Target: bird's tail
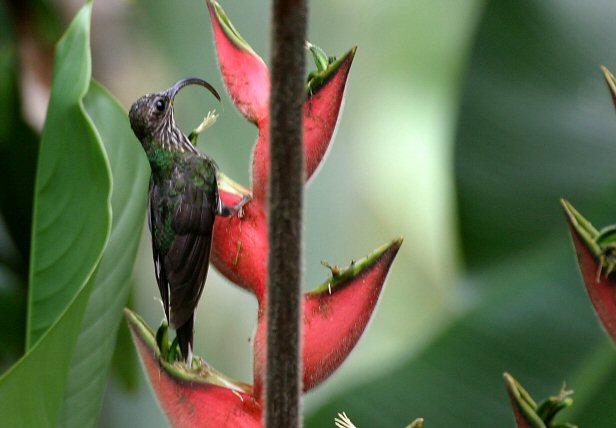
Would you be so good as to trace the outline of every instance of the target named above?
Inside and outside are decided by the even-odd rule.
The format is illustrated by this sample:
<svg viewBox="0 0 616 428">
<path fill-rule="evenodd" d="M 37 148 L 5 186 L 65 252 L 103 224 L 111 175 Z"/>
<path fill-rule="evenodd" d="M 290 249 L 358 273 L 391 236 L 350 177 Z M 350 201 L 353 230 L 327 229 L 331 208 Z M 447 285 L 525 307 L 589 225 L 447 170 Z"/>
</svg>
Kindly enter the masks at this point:
<svg viewBox="0 0 616 428">
<path fill-rule="evenodd" d="M 176 333 L 178 341 L 179 346 L 183 357 L 186 363 L 191 364 L 192 360 L 193 339 L 194 329 L 194 314 L 181 326 L 177 328 Z"/>
</svg>

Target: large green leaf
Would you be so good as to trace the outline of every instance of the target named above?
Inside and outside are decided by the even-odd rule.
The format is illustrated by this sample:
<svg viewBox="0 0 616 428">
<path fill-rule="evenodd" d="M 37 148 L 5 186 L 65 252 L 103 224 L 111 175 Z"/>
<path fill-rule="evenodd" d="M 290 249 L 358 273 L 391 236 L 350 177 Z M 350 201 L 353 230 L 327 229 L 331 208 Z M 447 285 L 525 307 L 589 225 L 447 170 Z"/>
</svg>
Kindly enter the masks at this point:
<svg viewBox="0 0 616 428">
<path fill-rule="evenodd" d="M 51 98 L 39 156 L 35 194 L 35 211 L 33 224 L 30 284 L 28 352 L 0 378 L 0 414 L 5 422 L 18 427 L 52 427 L 56 425 L 72 355 L 80 330 L 83 317 L 89 298 L 95 271 L 111 228 L 110 203 L 111 184 L 109 167 L 100 140 L 82 106 L 82 100 L 90 81 L 89 30 L 91 4 L 87 3 L 80 11 L 57 46 Z"/>
<path fill-rule="evenodd" d="M 0 378 L 0 414 L 3 422 L 15 427 L 30 428 L 36 428 L 55 427 L 58 413 L 60 408 L 67 374 L 71 360 L 71 355 L 80 331 L 81 322 L 88 300 L 90 288 L 89 283 L 77 295 L 58 319 L 28 353 Z"/>
<path fill-rule="evenodd" d="M 93 81 L 83 102 L 101 137 L 111 165 L 113 182 L 112 203 L 113 220 L 111 234 L 100 264 L 69 373 L 63 408 L 58 426 L 82 428 L 96 426 L 109 371 L 119 325 L 122 319 L 122 311 L 127 301 L 130 288 L 130 279 L 145 216 L 149 167 L 142 150 L 130 128 L 126 111 L 98 84 Z"/>
<path fill-rule="evenodd" d="M 50 102 L 41 142 L 36 177 L 29 282 L 29 296 L 26 345 L 29 350 L 59 316 L 81 288 L 91 277 L 100 258 L 109 234 L 110 212 L 110 173 L 101 144 L 91 121 L 85 112 L 82 102 L 90 83 L 91 63 L 89 47 L 89 23 L 92 5 L 88 2 L 78 14 L 64 36 L 57 45 Z"/>
<path fill-rule="evenodd" d="M 612 165 L 616 156 L 614 108 L 598 65 L 615 66 L 614 46 L 616 42 L 616 2 L 542 1 L 523 0 L 519 1 L 498 0 L 488 2 L 478 33 L 464 87 L 455 153 L 456 179 L 462 241 L 466 260 L 471 268 L 485 265 L 541 241 L 547 232 L 556 230 L 561 234 L 562 216 L 558 200 L 564 196 L 578 206 L 587 206 L 616 180 L 616 170 Z M 583 210 L 590 217 L 616 211 L 616 200 L 603 204 L 603 212 Z"/>
</svg>

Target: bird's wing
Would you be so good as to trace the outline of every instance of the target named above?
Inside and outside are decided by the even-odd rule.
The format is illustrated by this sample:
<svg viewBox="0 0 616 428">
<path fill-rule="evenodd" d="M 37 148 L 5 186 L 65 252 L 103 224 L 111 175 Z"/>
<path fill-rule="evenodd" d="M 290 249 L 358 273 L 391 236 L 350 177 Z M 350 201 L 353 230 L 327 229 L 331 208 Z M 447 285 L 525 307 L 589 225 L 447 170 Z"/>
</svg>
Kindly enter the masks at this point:
<svg viewBox="0 0 616 428">
<path fill-rule="evenodd" d="M 167 254 L 165 259 L 170 287 L 172 324 L 179 326 L 191 318 L 201 295 L 208 271 L 210 251 L 217 199 L 216 194 L 189 183 L 179 195 L 180 199 L 172 223 L 176 236 Z"/>
<path fill-rule="evenodd" d="M 164 264 L 164 254 L 167 250 L 163 245 L 163 240 L 161 234 L 164 232 L 162 226 L 164 219 L 168 214 L 162 210 L 165 205 L 162 191 L 158 187 L 153 180 L 150 180 L 148 203 L 148 224 L 151 234 L 151 239 L 153 256 L 153 260 L 155 268 L 155 274 L 166 318 L 169 320 L 169 285 Z"/>
<path fill-rule="evenodd" d="M 214 186 L 198 185 L 188 179 L 182 181 L 184 185 L 178 186 L 176 180 L 162 183 L 152 195 L 151 201 L 156 201 L 157 209 L 151 209 L 155 217 L 152 222 L 159 226 L 156 240 L 158 245 L 154 245 L 154 258 L 156 264 L 158 255 L 157 279 L 163 301 L 166 305 L 169 322 L 174 327 L 180 327 L 191 318 L 199 300 L 208 271 L 211 242 L 217 199 L 217 193 Z"/>
</svg>

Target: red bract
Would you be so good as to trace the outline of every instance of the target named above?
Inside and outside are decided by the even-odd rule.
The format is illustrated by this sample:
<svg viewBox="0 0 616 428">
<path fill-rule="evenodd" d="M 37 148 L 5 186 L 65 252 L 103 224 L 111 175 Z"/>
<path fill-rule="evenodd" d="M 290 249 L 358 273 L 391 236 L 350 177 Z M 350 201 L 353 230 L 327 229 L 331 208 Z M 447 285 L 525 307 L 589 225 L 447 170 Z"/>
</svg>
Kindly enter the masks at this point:
<svg viewBox="0 0 616 428">
<path fill-rule="evenodd" d="M 265 213 L 265 197 L 267 193 L 267 176 L 269 168 L 269 110 L 269 73 L 263 61 L 252 49 L 233 26 L 218 3 L 207 1 L 216 43 L 218 60 L 224 81 L 231 98 L 238 109 L 246 118 L 258 125 L 259 135 L 253 151 L 252 174 L 252 201 L 247 205 L 242 221 L 236 218 L 216 219 L 211 258 L 212 264 L 230 280 L 254 293 L 259 301 L 263 300 L 265 289 L 267 250 L 267 225 Z M 342 102 L 347 77 L 355 53 L 354 48 L 335 62 L 322 74 L 320 83 L 308 95 L 304 104 L 304 139 L 306 178 L 310 177 L 324 157 L 333 134 Z M 222 198 L 229 203 L 239 200 L 238 196 L 222 191 Z"/>
<path fill-rule="evenodd" d="M 344 361 L 359 339 L 369 320 L 380 294 L 386 276 L 403 240 L 399 239 L 381 247 L 365 258 L 353 263 L 346 269 L 332 268 L 332 277 L 321 286 L 303 296 L 304 323 L 303 328 L 303 387 L 306 392 L 324 380 Z M 266 335 L 266 310 L 259 310 L 258 325 L 254 346 L 254 377 L 255 393 L 259 398 L 262 388 L 262 384 L 265 373 Z"/>
<path fill-rule="evenodd" d="M 268 243 L 266 209 L 269 163 L 269 72 L 263 61 L 240 35 L 215 1 L 207 0 L 214 33 L 221 73 L 231 99 L 242 115 L 257 126 L 259 134 L 253 153 L 251 190 L 243 189 L 221 173 L 219 180 L 220 195 L 227 204 L 234 205 L 247 192 L 254 197 L 244 208 L 241 217 L 217 218 L 214 227 L 211 257 L 212 264 L 231 281 L 253 293 L 259 303 L 257 333 L 254 342 L 254 388 L 227 380 L 210 368 L 204 372 L 187 369 L 178 363 L 171 365 L 161 358 L 154 341 L 147 339 L 152 333 L 132 316 L 127 315 L 145 367 L 159 400 L 174 426 L 197 426 L 244 427 L 261 426 L 262 386 L 265 374 L 266 290 Z M 309 390 L 327 378 L 347 357 L 364 331 L 379 298 L 386 276 L 402 242 L 401 237 L 379 248 L 363 259 L 354 262 L 346 269 L 331 267 L 331 280 L 303 296 L 303 370 L 304 390 Z M 334 131 L 342 102 L 347 78 L 355 53 L 355 47 L 338 60 L 326 60 L 310 78 L 303 110 L 305 169 L 306 180 L 313 174 L 324 158 Z M 213 420 L 212 425 L 199 425 L 201 418 Z"/>
<path fill-rule="evenodd" d="M 208 1 L 207 5 L 211 16 L 221 72 L 229 94 L 241 114 L 253 123 L 258 124 L 269 116 L 269 101 L 270 83 L 269 72 L 262 58 L 258 56 L 235 29 L 218 3 Z"/>
<path fill-rule="evenodd" d="M 251 387 L 228 379 L 203 363 L 203 369 L 187 369 L 183 363 L 170 364 L 163 361 L 153 333 L 139 316 L 129 310 L 125 310 L 125 315 L 146 373 L 162 407 L 173 427 L 182 428 L 217 428 L 226 427 L 249 428 L 261 427 L 262 407 L 254 398 Z"/>
<path fill-rule="evenodd" d="M 609 249 L 602 249 L 596 240 L 602 233 L 595 229 L 570 203 L 563 199 L 561 202 L 566 214 L 570 232 L 576 252 L 581 273 L 588 294 L 598 316 L 606 330 L 616 343 L 616 283 L 606 265 Z"/>
<path fill-rule="evenodd" d="M 269 94 L 270 85 L 269 73 L 263 61 L 235 29 L 219 4 L 214 1 L 207 1 L 213 28 L 221 73 L 229 94 L 236 107 L 246 118 L 258 126 L 259 136 L 253 152 L 252 174 L 253 196 L 253 203 L 264 206 L 267 191 L 269 164 Z M 304 129 L 304 154 L 306 170 L 306 179 L 310 178 L 325 155 L 335 128 L 342 101 L 347 77 L 356 51 L 354 47 L 342 57 L 329 66 L 319 79 L 320 83 L 312 89 L 306 98 L 303 111 Z"/>
<path fill-rule="evenodd" d="M 245 206 L 243 216 L 240 220 L 237 216 L 216 219 L 214 228 L 211 258 L 211 262 L 223 275 L 236 284 L 254 293 L 260 306 L 264 303 L 266 278 L 267 274 L 266 267 L 268 249 L 267 232 L 267 222 L 264 210 L 251 202 Z M 220 192 L 222 198 L 226 203 L 239 201 L 239 197 L 228 192 Z"/>
</svg>

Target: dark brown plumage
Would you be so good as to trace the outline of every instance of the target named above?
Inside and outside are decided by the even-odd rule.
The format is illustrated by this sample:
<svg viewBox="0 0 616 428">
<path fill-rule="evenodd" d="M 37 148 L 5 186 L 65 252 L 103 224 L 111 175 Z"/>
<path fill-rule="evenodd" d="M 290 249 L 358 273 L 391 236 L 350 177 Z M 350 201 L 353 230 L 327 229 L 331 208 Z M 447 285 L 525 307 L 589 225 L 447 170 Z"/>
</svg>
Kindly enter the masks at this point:
<svg viewBox="0 0 616 428">
<path fill-rule="evenodd" d="M 200 79 L 191 78 L 179 81 L 169 89 L 158 93 L 145 95 L 134 103 L 129 114 L 132 129 L 144 148 L 152 170 L 149 189 L 149 224 L 152 237 L 152 246 L 156 277 L 167 320 L 171 327 L 175 328 L 182 356 L 187 362 L 191 362 L 195 310 L 202 292 L 208 270 L 213 226 L 216 215 L 229 216 L 238 211 L 250 198 L 245 196 L 237 206 L 231 207 L 225 205 L 219 197 L 217 183 L 217 168 L 214 162 L 196 149 L 176 125 L 173 114 L 173 100 L 179 90 L 188 84 L 197 84 L 206 87 L 219 99 L 218 94 L 208 83 Z"/>
</svg>

